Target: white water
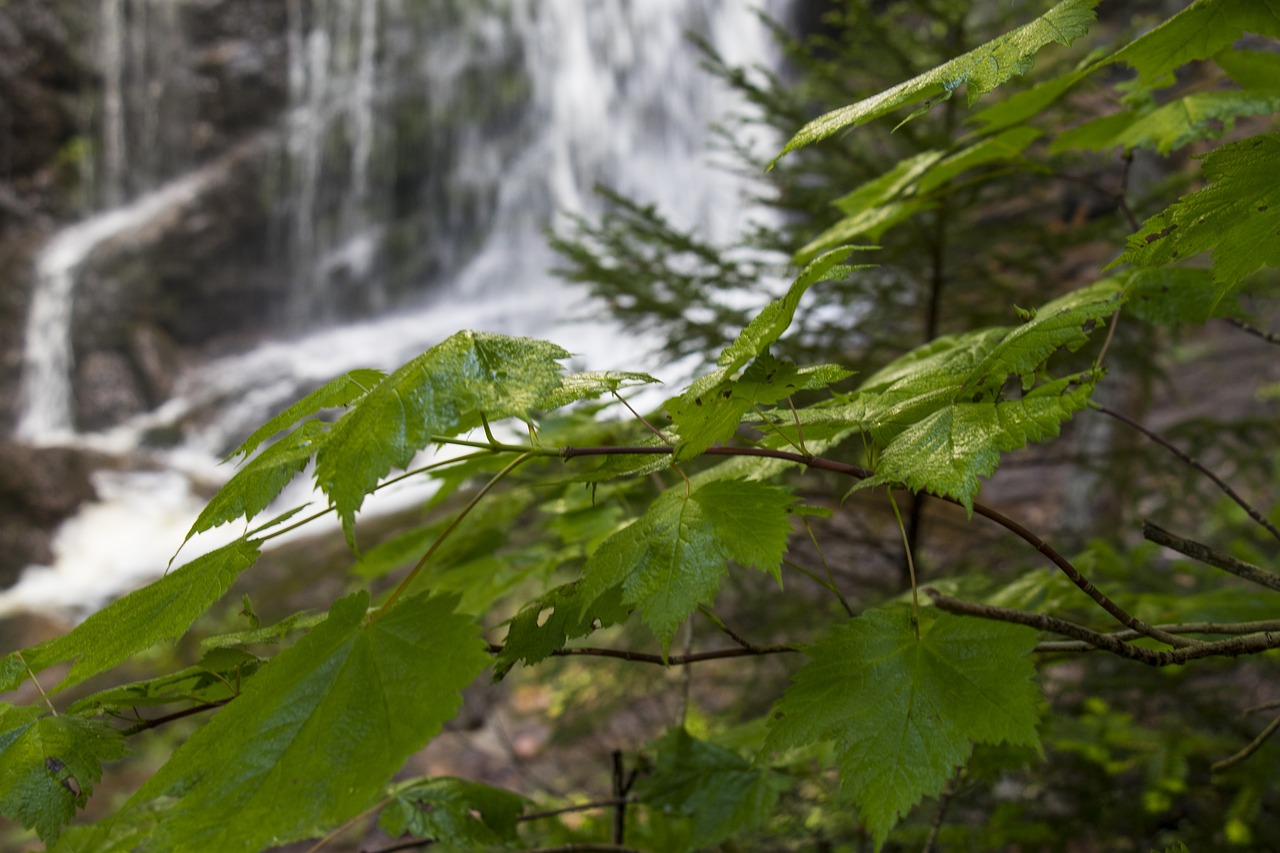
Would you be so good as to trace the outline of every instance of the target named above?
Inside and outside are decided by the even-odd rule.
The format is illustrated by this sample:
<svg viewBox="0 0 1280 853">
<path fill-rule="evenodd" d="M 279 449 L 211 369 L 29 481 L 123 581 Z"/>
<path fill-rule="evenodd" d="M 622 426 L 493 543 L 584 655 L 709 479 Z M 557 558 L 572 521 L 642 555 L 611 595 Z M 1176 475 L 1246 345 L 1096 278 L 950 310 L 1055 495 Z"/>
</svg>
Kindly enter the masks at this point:
<svg viewBox="0 0 1280 853">
<path fill-rule="evenodd" d="M 71 331 L 77 271 L 87 257 L 103 243 L 131 233 L 163 217 L 195 198 L 224 168 L 223 163 L 215 163 L 172 182 L 126 206 L 116 207 L 62 230 L 43 248 L 36 261 L 35 282 L 26 330 L 23 363 L 23 409 L 15 431 L 18 438 L 34 443 L 64 442 L 74 437 L 72 410 L 72 378 L 74 367 Z"/>
<path fill-rule="evenodd" d="M 512 0 L 509 16 L 488 15 L 469 22 L 468 39 L 441 35 L 420 53 L 393 35 L 406 6 L 397 0 L 319 3 L 305 21 L 303 0 L 288 0 L 291 108 L 283 121 L 293 165 L 292 252 L 306 251 L 296 270 L 301 304 L 324 300 L 322 270 L 334 265 L 372 268 L 377 251 L 379 183 L 372 177 L 383 116 L 376 94 L 395 64 L 418 63 L 423 78 L 446 93 L 468 50 L 508 52 L 516 40 L 531 83 L 526 114 L 513 139 L 490 139 L 487 127 L 456 127 L 463 153 L 449 182 L 465 187 L 498 181 L 486 237 L 449 283 L 424 307 L 276 343 L 207 364 L 183 376 L 172 399 L 158 409 L 102 435 L 74 437 L 80 443 L 117 452 L 130 451 L 151 428 L 197 421 L 180 448 L 147 453 L 165 472 L 99 476 L 99 499 L 66 523 L 56 540 L 54 564 L 30 569 L 17 587 L 0 594 L 0 614 L 20 607 L 81 609 L 160 573 L 204 502 L 197 492 L 230 476 L 215 460 L 258 424 L 316 384 L 359 365 L 391 369 L 461 327 L 548 338 L 579 354 L 577 369 L 641 368 L 651 342 L 626 337 L 606 323 L 563 326 L 560 319 L 580 308 L 581 294 L 548 274 L 552 259 L 542 234 L 556 210 L 592 211 L 591 187 L 597 180 L 658 206 L 668 218 L 713 239 L 727 238 L 749 214 L 739 181 L 708 166 L 707 125 L 738 105 L 697 66 L 697 55 L 684 41 L 685 29 L 702 31 L 731 62 L 769 63 L 773 54 L 755 12 L 737 0 L 646 0 L 636 3 L 565 0 Z M 95 247 L 199 191 L 198 172 L 132 204 L 64 231 L 44 250 L 28 335 L 30 395 L 21 433 L 30 440 L 69 439 L 70 318 L 76 269 Z M 316 227 L 329 166 L 325 146 L 334 120 L 347 129 L 341 198 L 344 219 L 336 233 L 320 234 Z M 185 559 L 238 533 L 238 529 L 185 547 Z M 338 43 L 356 45 L 355 57 L 334 54 Z M 44 404 L 37 390 L 63 387 Z M 387 25 L 381 44 L 373 39 L 380 21 Z M 423 251 L 455 252 L 447 243 Z"/>
</svg>

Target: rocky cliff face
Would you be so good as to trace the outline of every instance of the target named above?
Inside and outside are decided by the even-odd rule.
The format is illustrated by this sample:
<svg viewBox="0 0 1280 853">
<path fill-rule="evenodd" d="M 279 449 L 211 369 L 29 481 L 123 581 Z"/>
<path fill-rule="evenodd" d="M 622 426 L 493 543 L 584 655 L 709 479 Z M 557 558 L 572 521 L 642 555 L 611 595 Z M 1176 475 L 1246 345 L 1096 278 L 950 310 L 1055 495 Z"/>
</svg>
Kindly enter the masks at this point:
<svg viewBox="0 0 1280 853">
<path fill-rule="evenodd" d="M 13 424 L 21 397 L 22 359 L 38 252 L 62 226 L 93 214 L 94 209 L 143 195 L 185 171 L 220 162 L 198 196 L 93 247 L 81 265 L 72 330 L 77 429 L 99 429 L 156 404 L 167 396 L 183 347 L 200 346 L 223 334 L 252 334 L 251 318 L 274 319 L 269 295 L 281 272 L 268 263 L 272 216 L 269 173 L 278 150 L 269 143 L 288 98 L 285 4 L 275 0 L 214 0 L 156 3 L 145 0 L 15 0 L 0 6 L 0 424 L 5 432 Z M 112 144 L 135 148 L 127 168 L 119 172 Z M 108 6 L 131 34 L 105 33 Z M 126 55 L 108 56 L 107 36 L 128 40 Z"/>
</svg>

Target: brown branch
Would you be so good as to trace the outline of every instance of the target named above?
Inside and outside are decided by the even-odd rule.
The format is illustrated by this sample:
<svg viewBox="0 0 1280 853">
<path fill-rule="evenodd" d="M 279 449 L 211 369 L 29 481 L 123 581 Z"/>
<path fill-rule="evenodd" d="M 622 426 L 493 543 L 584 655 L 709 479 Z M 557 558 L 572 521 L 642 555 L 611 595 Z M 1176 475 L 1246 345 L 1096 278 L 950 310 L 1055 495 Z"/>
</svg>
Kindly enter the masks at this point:
<svg viewBox="0 0 1280 853">
<path fill-rule="evenodd" d="M 729 658 L 798 652 L 796 648 L 785 645 L 775 645 L 751 648 L 729 648 L 683 655 L 669 655 L 664 659 L 661 655 L 621 649 L 586 647 L 575 647 L 556 649 L 550 656 L 578 656 L 614 658 L 634 662 L 641 662 L 664 666 L 676 666 Z M 497 654 L 504 650 L 504 646 L 497 644 L 489 644 L 488 649 L 490 653 Z"/>
<path fill-rule="evenodd" d="M 1239 506 L 1256 522 L 1280 540 L 1280 529 L 1270 522 L 1255 508 L 1246 501 L 1228 484 L 1206 466 L 1174 445 L 1162 436 L 1124 415 L 1100 405 L 1094 405 L 1095 410 L 1118 420 L 1141 433 L 1149 439 L 1167 450 L 1211 480 L 1218 488 Z"/>
<path fill-rule="evenodd" d="M 1029 530 L 996 510 L 976 502 L 972 506 L 972 511 L 999 524 L 1033 546 L 1051 561 L 1079 588 L 1120 623 L 1147 636 L 1175 647 L 1190 646 L 1193 642 L 1154 629 L 1122 608 L 1099 590 L 1063 556 Z M 784 460 L 800 465 L 829 471 L 861 479 L 871 477 L 874 473 L 868 469 L 819 457 L 808 457 L 790 452 L 766 448 L 712 447 L 703 452 L 708 456 L 751 456 Z M 670 454 L 675 449 L 670 446 L 625 447 L 561 448 L 560 455 L 566 459 L 590 456 L 633 454 Z M 929 496 L 960 506 L 964 505 L 955 499 L 926 492 Z"/>
<path fill-rule="evenodd" d="M 1206 657 L 1254 654 L 1280 647 L 1280 632 L 1264 631 L 1213 642 L 1201 642 L 1171 650 L 1155 650 L 1143 648 L 1082 626 L 1046 615 L 959 600 L 930 589 L 926 591 L 939 609 L 956 614 L 1020 624 L 1084 641 L 1100 649 L 1153 666 L 1168 666 Z"/>
<path fill-rule="evenodd" d="M 1253 326 L 1242 320 L 1235 318 L 1228 317 L 1223 319 L 1240 330 L 1260 338 L 1270 343 L 1280 345 L 1280 333 L 1270 332 Z"/>
<path fill-rule="evenodd" d="M 1280 729 L 1280 716 L 1276 716 L 1260 734 L 1238 752 L 1227 758 L 1214 763 L 1210 767 L 1211 773 L 1220 773 L 1242 762 L 1258 751 L 1265 742 Z"/>
<path fill-rule="evenodd" d="M 1220 552 L 1204 544 L 1177 536 L 1169 532 L 1149 521 L 1144 521 L 1143 534 L 1146 539 L 1169 548 L 1194 559 L 1221 569 L 1243 579 L 1280 592 L 1280 576 L 1226 554 Z"/>
<path fill-rule="evenodd" d="M 123 736 L 128 737 L 173 721 L 223 706 L 232 700 L 228 699 L 187 708 L 158 718 L 141 720 L 136 724 L 122 731 Z"/>
<path fill-rule="evenodd" d="M 1259 621 L 1236 623 L 1215 623 L 1207 622 L 1163 624 L 1156 627 L 1173 634 L 1215 634 L 1238 635 L 1262 632 L 1280 632 L 1280 620 L 1264 620 Z M 1097 650 L 1094 645 L 1085 641 L 1045 641 L 1037 644 L 1035 651 L 1043 653 L 1064 652 L 1084 652 Z M 1131 640 L 1142 636 L 1136 632 L 1126 629 L 1125 631 L 1109 632 L 1105 635 L 1120 640 Z M 1275 707 L 1280 707 L 1280 702 L 1276 702 Z M 1245 709 L 1246 713 L 1254 709 Z"/>
</svg>

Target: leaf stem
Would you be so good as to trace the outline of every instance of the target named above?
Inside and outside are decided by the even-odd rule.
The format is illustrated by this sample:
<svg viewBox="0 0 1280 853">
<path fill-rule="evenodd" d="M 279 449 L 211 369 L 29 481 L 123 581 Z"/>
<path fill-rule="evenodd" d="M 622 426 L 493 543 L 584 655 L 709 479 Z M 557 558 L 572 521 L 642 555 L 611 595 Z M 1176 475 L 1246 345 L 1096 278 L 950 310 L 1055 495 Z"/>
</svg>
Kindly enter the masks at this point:
<svg viewBox="0 0 1280 853">
<path fill-rule="evenodd" d="M 855 612 L 835 581 L 834 576 L 823 550 L 807 518 L 801 518 L 803 523 L 826 574 L 827 580 L 824 586 L 836 596 L 847 615 L 851 618 L 855 617 Z M 822 581 L 795 563 L 787 561 L 793 568 L 812 577 L 822 583 Z"/>
<path fill-rule="evenodd" d="M 462 521 L 500 481 L 525 462 L 539 454 L 530 451 L 522 453 L 491 478 L 453 519 L 437 538 L 379 609 L 368 618 L 371 623 L 383 616 L 405 592 L 438 549 L 456 529 Z"/>
<path fill-rule="evenodd" d="M 903 520 L 892 489 L 886 489 L 892 509 L 903 540 L 906 561 L 909 571 L 913 610 L 912 617 L 912 624 L 918 641 L 919 637 L 919 604 L 917 579 L 911 546 Z"/>
<path fill-rule="evenodd" d="M 53 717 L 57 717 L 58 713 L 52 703 L 39 681 L 36 675 L 24 658 L 20 650 L 14 653 L 20 662 L 21 661 L 31 680 L 35 685 L 43 700 L 50 710 Z"/>
</svg>

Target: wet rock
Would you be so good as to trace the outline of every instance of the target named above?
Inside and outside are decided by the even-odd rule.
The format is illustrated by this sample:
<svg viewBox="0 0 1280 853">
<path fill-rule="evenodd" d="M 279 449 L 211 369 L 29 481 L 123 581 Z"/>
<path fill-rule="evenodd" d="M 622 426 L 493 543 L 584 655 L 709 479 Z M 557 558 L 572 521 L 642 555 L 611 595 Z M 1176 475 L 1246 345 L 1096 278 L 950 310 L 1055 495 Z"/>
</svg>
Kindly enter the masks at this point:
<svg viewBox="0 0 1280 853">
<path fill-rule="evenodd" d="M 44 526 L 53 525 L 72 514 L 81 503 L 96 497 L 90 474 L 107 463 L 105 458 L 93 452 L 70 448 L 52 447 L 32 447 L 15 442 L 0 441 L 0 512 L 23 515 L 33 523 Z"/>
<path fill-rule="evenodd" d="M 96 496 L 90 475 L 107 461 L 98 454 L 70 448 L 37 448 L 0 440 L 0 588 L 10 586 L 27 565 L 48 563 L 52 557 L 51 546 L 53 534 L 59 523 L 74 513 L 80 505 Z"/>
<path fill-rule="evenodd" d="M 97 351 L 89 354 L 78 364 L 75 381 L 76 418 L 78 429 L 89 431 L 106 429 L 146 410 L 147 400 L 138 378 L 128 357 L 122 353 L 109 351 Z"/>
</svg>

